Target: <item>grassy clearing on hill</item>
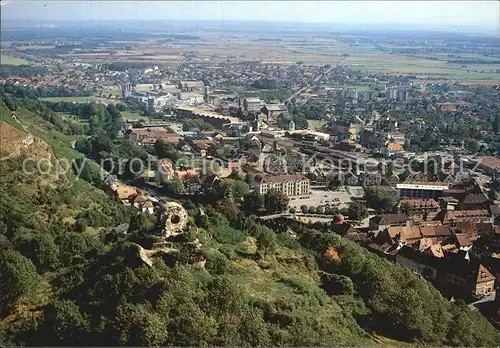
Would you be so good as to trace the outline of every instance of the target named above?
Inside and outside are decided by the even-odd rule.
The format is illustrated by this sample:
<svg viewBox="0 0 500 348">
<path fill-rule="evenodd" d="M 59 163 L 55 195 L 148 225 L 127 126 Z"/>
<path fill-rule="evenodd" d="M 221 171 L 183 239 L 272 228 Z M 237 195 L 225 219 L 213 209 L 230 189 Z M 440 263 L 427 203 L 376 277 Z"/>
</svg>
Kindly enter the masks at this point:
<svg viewBox="0 0 500 348">
<path fill-rule="evenodd" d="M 16 127 L 20 127 L 20 123 L 25 126 L 28 131 L 34 136 L 39 138 L 50 144 L 56 157 L 63 157 L 71 160 L 82 157 L 84 156 L 72 148 L 73 142 L 81 138 L 76 136 L 68 136 L 56 130 L 54 125 L 43 119 L 38 115 L 21 107 L 16 113 L 18 121 L 12 119 L 10 110 L 2 103 L 0 106 L 0 119 L 5 122 Z"/>
</svg>

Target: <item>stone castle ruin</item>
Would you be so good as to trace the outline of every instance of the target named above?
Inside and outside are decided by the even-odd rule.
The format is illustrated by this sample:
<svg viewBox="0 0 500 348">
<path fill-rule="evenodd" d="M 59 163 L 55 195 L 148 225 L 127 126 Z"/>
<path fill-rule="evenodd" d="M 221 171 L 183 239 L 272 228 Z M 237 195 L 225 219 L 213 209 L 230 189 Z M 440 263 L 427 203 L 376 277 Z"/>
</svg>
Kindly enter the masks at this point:
<svg viewBox="0 0 500 348">
<path fill-rule="evenodd" d="M 173 236 L 176 236 L 183 233 L 187 225 L 188 217 L 187 211 L 178 203 L 174 202 L 166 202 L 161 206 L 160 211 L 160 224 L 161 228 L 162 236 L 166 238 Z"/>
</svg>

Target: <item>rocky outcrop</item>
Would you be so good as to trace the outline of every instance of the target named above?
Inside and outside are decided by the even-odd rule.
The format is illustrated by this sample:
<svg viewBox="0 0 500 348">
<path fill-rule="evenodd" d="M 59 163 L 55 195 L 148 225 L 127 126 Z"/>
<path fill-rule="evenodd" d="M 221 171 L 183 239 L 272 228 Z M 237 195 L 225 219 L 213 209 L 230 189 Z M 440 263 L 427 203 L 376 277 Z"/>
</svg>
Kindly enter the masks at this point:
<svg viewBox="0 0 500 348">
<path fill-rule="evenodd" d="M 162 229 L 162 235 L 166 238 L 178 235 L 183 233 L 186 227 L 188 219 L 188 215 L 186 210 L 178 203 L 174 202 L 168 202 L 164 203 L 160 210 L 160 222 Z"/>
<path fill-rule="evenodd" d="M 13 157 L 21 155 L 37 160 L 44 160 L 47 165 L 52 165 L 52 152 L 50 146 L 45 142 L 40 139 L 34 137 L 31 134 L 21 130 L 3 121 L 0 124 L 0 141 L 2 145 L 0 156 L 5 157 Z"/>
</svg>

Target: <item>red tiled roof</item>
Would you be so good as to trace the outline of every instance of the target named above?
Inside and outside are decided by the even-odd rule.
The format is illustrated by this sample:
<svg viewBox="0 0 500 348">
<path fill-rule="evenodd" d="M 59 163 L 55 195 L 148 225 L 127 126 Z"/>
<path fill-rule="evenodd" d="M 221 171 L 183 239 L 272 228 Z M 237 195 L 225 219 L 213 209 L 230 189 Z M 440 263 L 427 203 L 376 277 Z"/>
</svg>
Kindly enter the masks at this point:
<svg viewBox="0 0 500 348">
<path fill-rule="evenodd" d="M 492 168 L 500 168 L 500 159 L 492 156 L 482 156 L 478 157 L 478 163 L 485 166 Z"/>
<path fill-rule="evenodd" d="M 300 174 L 296 174 L 294 175 L 277 175 L 273 176 L 269 175 L 257 175 L 256 178 L 261 183 L 279 182 L 288 181 L 297 181 L 308 180 L 304 175 Z"/>
<path fill-rule="evenodd" d="M 387 145 L 387 149 L 391 152 L 399 152 L 403 151 L 403 148 L 401 144 L 394 143 L 390 143 Z"/>
</svg>

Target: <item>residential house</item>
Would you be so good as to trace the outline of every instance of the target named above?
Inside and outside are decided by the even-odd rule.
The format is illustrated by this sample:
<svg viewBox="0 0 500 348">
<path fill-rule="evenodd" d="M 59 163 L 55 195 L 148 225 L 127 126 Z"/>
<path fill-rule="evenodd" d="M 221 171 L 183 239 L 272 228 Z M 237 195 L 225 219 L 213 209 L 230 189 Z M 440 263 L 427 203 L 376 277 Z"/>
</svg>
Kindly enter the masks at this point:
<svg viewBox="0 0 500 348">
<path fill-rule="evenodd" d="M 367 172 L 362 175 L 362 179 L 361 179 L 363 186 L 377 186 L 381 184 L 382 178 L 381 174 L 377 172 Z"/>
<path fill-rule="evenodd" d="M 470 104 L 462 101 L 458 102 L 451 102 L 437 103 L 436 105 L 439 110 L 444 111 L 450 111 L 455 112 L 463 110 L 466 110 L 470 108 Z"/>
<path fill-rule="evenodd" d="M 156 179 L 158 183 L 165 182 L 163 181 L 168 180 L 172 179 L 175 172 L 174 168 L 171 162 L 170 161 L 165 159 L 166 160 L 161 160 L 158 162 L 156 175 Z"/>
<path fill-rule="evenodd" d="M 344 151 L 350 151 L 356 148 L 356 142 L 352 140 L 348 139 L 344 139 L 335 144 L 333 148 L 337 150 Z"/>
<path fill-rule="evenodd" d="M 130 199 L 137 195 L 137 190 L 135 187 L 119 184 L 118 183 L 116 187 L 115 196 L 116 200 L 122 203 L 127 205 L 130 204 Z"/>
<path fill-rule="evenodd" d="M 141 213 L 153 214 L 154 212 L 154 207 L 153 203 L 149 200 L 147 196 L 146 196 L 141 193 L 138 193 L 130 198 L 130 202 L 132 206 L 141 210 Z"/>
<path fill-rule="evenodd" d="M 370 230 L 383 230 L 389 227 L 396 226 L 411 226 L 414 224 L 412 218 L 402 214 L 380 214 L 370 218 L 369 222 L 369 226 Z"/>
<path fill-rule="evenodd" d="M 194 151 L 202 157 L 206 157 L 207 153 L 207 150 L 215 144 L 215 140 L 204 139 L 201 139 L 197 140 L 193 140 L 192 143 L 192 147 Z"/>
<path fill-rule="evenodd" d="M 346 173 L 342 173 L 343 179 L 339 182 L 344 183 L 345 183 L 350 186 L 354 186 L 358 185 L 359 181 L 359 180 L 358 176 L 357 176 L 350 171 Z"/>
<path fill-rule="evenodd" d="M 180 181 L 184 181 L 185 180 L 189 177 L 198 177 L 198 172 L 194 169 L 187 169 L 185 170 L 177 171 L 175 174 Z"/>
<path fill-rule="evenodd" d="M 419 215 L 430 212 L 437 212 L 440 207 L 437 201 L 433 199 L 413 199 L 409 200 L 400 200 L 400 204 L 405 212 L 406 211 L 409 215 Z"/>
<path fill-rule="evenodd" d="M 459 201 L 455 198 L 450 196 L 446 196 L 442 197 L 439 197 L 439 204 L 442 209 L 446 211 L 456 210 L 458 206 Z"/>
<path fill-rule="evenodd" d="M 356 140 L 358 136 L 358 132 L 360 127 L 360 125 L 354 123 L 338 121 L 335 121 L 329 128 L 328 130 L 330 134 L 337 137 L 337 139 L 343 140 L 344 139 Z"/>
<path fill-rule="evenodd" d="M 500 229 L 492 223 L 490 222 L 474 222 L 476 233 L 479 236 L 486 234 L 496 234 L 500 232 Z"/>
<path fill-rule="evenodd" d="M 387 134 L 387 136 L 388 140 L 392 143 L 403 145 L 405 144 L 405 134 L 401 132 L 397 132 L 397 131 L 395 132 L 391 132 Z"/>
<path fill-rule="evenodd" d="M 269 144 L 264 144 L 261 150 L 262 153 L 269 153 L 273 152 L 273 146 L 272 146 Z"/>
<path fill-rule="evenodd" d="M 398 154 L 401 154 L 404 150 L 402 145 L 397 143 L 390 143 L 386 146 L 381 148 L 380 151 L 381 154 L 386 157 L 392 157 Z"/>
<path fill-rule="evenodd" d="M 249 133 L 242 138 L 241 143 L 250 146 L 250 147 L 261 148 L 261 143 L 259 139 L 255 134 Z"/>
<path fill-rule="evenodd" d="M 441 242 L 441 246 L 447 246 L 452 245 L 454 248 L 447 247 L 445 248 L 447 251 L 456 252 L 460 250 L 468 252 L 472 247 L 474 242 L 477 238 L 469 236 L 469 234 L 455 233 Z"/>
<path fill-rule="evenodd" d="M 379 232 L 375 240 L 377 242 L 381 242 L 393 244 L 394 243 L 402 243 L 411 245 L 415 243 L 423 237 L 420 228 L 417 226 L 390 226 Z"/>
<path fill-rule="evenodd" d="M 420 229 L 421 233 L 424 238 L 436 238 L 434 239 L 442 240 L 448 237 L 452 234 L 452 232 L 449 226 L 445 226 L 439 225 L 437 226 L 421 226 Z"/>
<path fill-rule="evenodd" d="M 146 145 L 153 145 L 159 138 L 165 142 L 177 144 L 181 141 L 181 136 L 177 134 L 169 132 L 166 128 L 162 127 L 146 127 L 144 128 L 132 128 L 128 133 L 129 137 L 139 145 L 141 146 Z"/>
<path fill-rule="evenodd" d="M 219 179 L 226 178 L 231 175 L 232 171 L 240 172 L 241 168 L 240 167 L 240 163 L 237 161 L 230 161 L 225 165 L 221 166 L 218 172 L 216 173 Z"/>
<path fill-rule="evenodd" d="M 358 185 L 359 181 L 359 177 L 350 171 L 346 172 L 342 171 L 336 171 L 332 172 L 329 170 L 324 174 L 325 176 L 325 180 L 328 182 L 338 179 L 338 182 L 340 182 L 340 186 L 348 185 L 349 186 L 354 186 Z"/>
<path fill-rule="evenodd" d="M 384 146 L 385 142 L 385 140 L 383 136 L 377 133 L 372 130 L 364 129 L 366 130 L 361 131 L 359 137 L 359 143 L 365 147 L 371 149 L 380 148 Z"/>
<path fill-rule="evenodd" d="M 149 201 L 145 201 L 147 202 L 143 202 L 139 203 L 138 207 L 141 211 L 141 213 L 152 214 L 154 214 L 154 207 L 153 202 Z"/>
<path fill-rule="evenodd" d="M 484 209 L 485 210 L 464 210 L 446 211 L 440 218 L 443 224 L 451 224 L 456 223 L 461 221 L 484 222 L 492 222 L 490 214 L 488 210 Z"/>
<path fill-rule="evenodd" d="M 262 104 L 263 104 L 261 100 L 258 98 L 245 98 L 243 101 L 243 105 L 244 111 L 249 112 L 256 113 L 260 112 Z"/>
<path fill-rule="evenodd" d="M 458 265 L 455 260 L 449 260 L 443 270 L 443 279 L 446 285 L 454 291 L 458 291 L 463 295 L 478 298 L 495 293 L 495 277 L 481 264 L 471 263 L 465 260 Z"/>
<path fill-rule="evenodd" d="M 395 187 L 401 181 L 399 177 L 399 176 L 394 173 L 392 173 L 385 178 L 385 179 L 390 186 Z"/>
<path fill-rule="evenodd" d="M 288 111 L 287 107 L 283 104 L 266 104 L 260 111 L 264 114 L 266 118 L 265 121 L 269 124 L 270 122 L 275 123 L 277 123 L 279 118 L 287 115 Z"/>
<path fill-rule="evenodd" d="M 178 85 L 178 87 L 181 91 L 186 92 L 198 92 L 200 93 L 205 91 L 205 85 L 203 81 L 198 81 L 191 80 L 189 81 L 180 81 Z"/>
<path fill-rule="evenodd" d="M 214 187 L 216 183 L 220 182 L 220 180 L 219 176 L 215 174 L 212 174 L 205 177 L 203 182 L 202 183 L 202 188 L 207 192 L 212 188 Z"/>
<path fill-rule="evenodd" d="M 463 210 L 481 210 L 488 209 L 490 205 L 490 201 L 484 194 L 481 193 L 477 194 L 468 194 L 460 205 L 460 209 Z"/>
<path fill-rule="evenodd" d="M 235 137 L 223 136 L 225 137 L 221 137 L 219 141 L 221 145 L 229 145 L 237 147 L 239 146 L 241 138 L 239 137 Z"/>
<path fill-rule="evenodd" d="M 486 173 L 490 175 L 494 175 L 496 171 L 500 171 L 500 158 L 498 158 L 491 156 L 478 156 L 476 162 L 477 168 L 482 170 Z"/>
<path fill-rule="evenodd" d="M 500 206 L 496 205 L 490 205 L 489 210 L 494 223 L 496 225 L 500 224 Z"/>
<path fill-rule="evenodd" d="M 115 192 L 119 183 L 116 175 L 108 175 L 108 177 L 104 180 L 103 184 L 112 191 Z"/>
</svg>

